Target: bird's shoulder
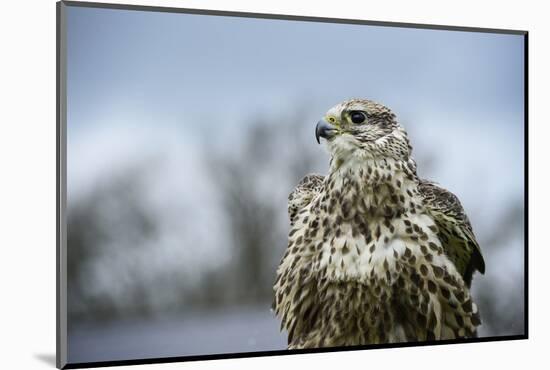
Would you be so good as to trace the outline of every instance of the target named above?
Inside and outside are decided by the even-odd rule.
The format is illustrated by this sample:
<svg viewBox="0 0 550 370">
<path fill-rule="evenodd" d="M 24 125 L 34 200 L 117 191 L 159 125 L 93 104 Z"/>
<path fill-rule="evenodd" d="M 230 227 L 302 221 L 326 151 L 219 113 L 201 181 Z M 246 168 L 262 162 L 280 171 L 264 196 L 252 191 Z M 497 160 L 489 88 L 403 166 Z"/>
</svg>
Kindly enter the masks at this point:
<svg viewBox="0 0 550 370">
<path fill-rule="evenodd" d="M 292 222 L 300 210 L 307 206 L 321 191 L 325 177 L 318 174 L 308 174 L 301 179 L 297 185 L 288 196 L 288 212 L 291 222 Z"/>
<path fill-rule="evenodd" d="M 483 274 L 485 271 L 485 264 L 480 247 L 474 234 L 473 229 L 461 203 L 456 195 L 433 182 L 426 180 L 420 180 L 418 189 L 426 207 L 434 219 L 438 228 L 438 236 L 447 255 L 455 265 L 464 278 L 468 285 L 471 283 L 472 275 L 476 270 Z"/>
</svg>

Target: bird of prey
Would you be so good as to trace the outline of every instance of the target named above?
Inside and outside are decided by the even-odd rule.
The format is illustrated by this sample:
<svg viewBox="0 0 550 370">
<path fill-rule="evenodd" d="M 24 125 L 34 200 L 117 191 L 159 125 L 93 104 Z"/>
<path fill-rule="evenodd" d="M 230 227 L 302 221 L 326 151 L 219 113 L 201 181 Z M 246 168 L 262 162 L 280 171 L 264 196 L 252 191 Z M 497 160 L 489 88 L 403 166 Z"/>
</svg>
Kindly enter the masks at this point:
<svg viewBox="0 0 550 370">
<path fill-rule="evenodd" d="M 315 130 L 316 139 L 324 138 L 331 156 L 328 176 L 306 175 L 289 196 L 288 210 L 290 219 L 288 246 L 277 270 L 273 307 L 288 335 L 289 349 L 405 342 L 412 342 L 474 337 L 481 321 L 469 289 L 474 271 L 485 272 L 484 261 L 470 223 L 457 197 L 435 183 L 418 178 L 407 133 L 389 108 L 370 100 L 353 99 L 334 106 L 318 123 Z"/>
</svg>

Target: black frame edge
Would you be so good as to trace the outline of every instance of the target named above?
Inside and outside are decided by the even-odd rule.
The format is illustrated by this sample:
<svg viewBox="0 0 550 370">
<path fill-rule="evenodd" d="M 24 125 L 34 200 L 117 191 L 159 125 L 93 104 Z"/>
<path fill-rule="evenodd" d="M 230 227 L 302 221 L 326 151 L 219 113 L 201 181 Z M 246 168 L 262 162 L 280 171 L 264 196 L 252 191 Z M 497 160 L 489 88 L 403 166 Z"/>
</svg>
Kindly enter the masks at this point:
<svg viewBox="0 0 550 370">
<path fill-rule="evenodd" d="M 233 11 L 215 10 L 191 8 L 184 8 L 123 4 L 63 0 L 62 2 L 68 6 L 121 10 L 142 11 L 159 12 L 180 13 L 200 15 L 220 16 L 282 20 L 313 22 L 330 23 L 368 25 L 373 26 L 407 28 L 451 31 L 474 32 L 524 35 L 528 32 L 524 30 L 500 29 L 485 28 L 444 25 L 436 25 L 417 23 L 395 22 L 355 19 L 292 15 L 284 14 L 260 13 Z"/>
<path fill-rule="evenodd" d="M 67 278 L 66 269 L 66 262 L 64 214 L 66 181 L 65 155 L 66 141 L 65 133 L 66 123 L 66 20 L 66 4 L 60 0 L 56 5 L 56 367 L 61 369 L 67 365 L 67 313 L 66 304 L 67 300 L 66 282 Z"/>
<path fill-rule="evenodd" d="M 523 305 L 525 323 L 523 327 L 526 338 L 529 338 L 529 33 L 526 32 L 523 39 L 524 54 L 523 59 L 523 79 L 524 99 L 523 103 L 524 115 L 523 121 L 524 133 L 524 179 L 525 183 L 523 191 L 524 199 L 524 206 L 523 215 L 524 219 L 523 252 L 523 261 L 524 265 L 523 270 L 523 285 L 524 283 L 523 293 L 525 301 Z"/>
<path fill-rule="evenodd" d="M 458 344 L 470 344 L 490 342 L 517 340 L 523 340 L 528 339 L 526 335 L 515 335 L 496 337 L 490 337 L 470 339 L 463 339 L 432 341 L 382 344 L 359 346 L 337 347 L 332 347 L 312 349 L 286 350 L 247 352 L 220 354 L 188 356 L 182 356 L 159 358 L 150 358 L 126 360 L 103 361 L 82 363 L 69 363 L 62 369 L 72 369 L 119 366 L 167 363 L 227 359 L 233 359 L 255 357 L 261 357 L 281 355 L 294 355 L 320 353 L 327 353 L 348 351 L 373 350 L 379 349 L 398 348 L 447 345 Z"/>
</svg>

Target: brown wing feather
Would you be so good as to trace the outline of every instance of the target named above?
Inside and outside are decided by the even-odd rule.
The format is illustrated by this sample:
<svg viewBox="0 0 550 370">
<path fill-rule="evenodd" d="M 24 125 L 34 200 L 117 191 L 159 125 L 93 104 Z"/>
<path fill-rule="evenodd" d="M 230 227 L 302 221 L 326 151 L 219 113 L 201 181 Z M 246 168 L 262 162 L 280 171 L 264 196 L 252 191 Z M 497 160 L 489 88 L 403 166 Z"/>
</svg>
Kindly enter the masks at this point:
<svg viewBox="0 0 550 370">
<path fill-rule="evenodd" d="M 325 177 L 317 174 L 308 174 L 298 184 L 294 190 L 289 194 L 288 201 L 288 212 L 291 225 L 293 224 L 298 212 L 308 205 L 320 191 Z"/>
<path fill-rule="evenodd" d="M 288 340 L 289 348 L 299 347 L 300 343 L 310 334 L 318 319 L 320 306 L 317 301 L 317 282 L 308 267 L 302 267 L 297 275 L 293 272 L 295 262 L 300 258 L 305 257 L 303 250 L 291 250 L 291 245 L 289 244 L 277 270 L 277 278 L 274 285 L 275 296 L 272 307 L 277 315 L 281 317 L 281 329 L 286 329 L 288 333 Z M 316 174 L 311 174 L 304 177 L 290 194 L 288 198 L 288 210 L 291 228 L 290 235 L 297 231 L 299 227 L 295 225 L 295 221 L 301 211 L 311 203 L 321 190 L 324 177 Z"/>
<path fill-rule="evenodd" d="M 421 180 L 419 186 L 419 190 L 424 199 L 426 206 L 434 218 L 439 229 L 438 235 L 443 245 L 445 252 L 463 276 L 467 285 L 470 286 L 473 274 L 476 270 L 483 274 L 485 271 L 485 265 L 481 250 L 473 232 L 470 222 L 458 198 L 452 193 L 447 190 L 442 188 L 431 182 L 425 180 Z"/>
</svg>

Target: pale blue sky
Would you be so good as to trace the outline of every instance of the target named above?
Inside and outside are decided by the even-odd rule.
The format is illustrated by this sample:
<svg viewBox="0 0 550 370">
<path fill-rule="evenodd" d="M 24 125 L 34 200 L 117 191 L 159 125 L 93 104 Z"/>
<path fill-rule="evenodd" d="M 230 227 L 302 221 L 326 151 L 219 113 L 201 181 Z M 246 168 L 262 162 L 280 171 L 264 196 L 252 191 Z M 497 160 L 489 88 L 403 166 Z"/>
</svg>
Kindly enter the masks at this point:
<svg viewBox="0 0 550 370">
<path fill-rule="evenodd" d="M 471 187 L 468 179 L 459 169 L 495 177 L 487 168 L 490 163 L 495 173 L 506 173 L 505 178 L 492 178 L 480 184 L 486 193 L 523 193 L 523 78 L 523 36 L 516 35 L 385 27 L 151 12 L 68 7 L 68 126 L 69 144 L 87 140 L 93 132 L 124 127 L 158 131 L 166 127 L 181 133 L 182 145 L 200 141 L 200 134 L 237 146 L 241 128 L 250 120 L 259 117 L 280 117 L 299 108 L 304 118 L 303 125 L 313 127 L 318 118 L 334 104 L 351 97 L 365 97 L 384 103 L 393 109 L 410 133 L 417 157 L 439 152 L 443 164 L 437 173 L 443 183 L 465 192 Z M 129 146 L 143 144 L 128 133 L 124 138 L 113 140 Z M 69 153 L 69 170 L 82 167 L 76 156 Z M 311 139 L 310 146 L 303 150 L 318 150 Z"/>
<path fill-rule="evenodd" d="M 74 182 L 89 183 L 113 162 L 102 157 L 123 157 L 126 149 L 141 147 L 133 156 L 146 152 L 147 138 L 165 131 L 175 132 L 170 140 L 181 140 L 180 146 L 200 145 L 204 136 L 228 146 L 238 146 L 241 130 L 254 118 L 271 117 L 276 120 L 299 108 L 304 120 L 301 124 L 313 127 L 318 118 L 334 104 L 351 97 L 365 97 L 384 103 L 393 109 L 411 136 L 415 155 L 420 158 L 437 153 L 436 166 L 427 174 L 419 167 L 420 175 L 431 176 L 460 194 L 466 205 L 475 205 L 480 197 L 493 197 L 494 203 L 511 194 L 523 194 L 524 41 L 521 35 L 498 34 L 261 19 L 74 7 L 68 7 L 68 85 L 69 193 Z M 85 146 L 93 149 L 101 145 L 104 156 L 84 155 L 71 149 Z M 312 136 L 304 150 L 318 150 Z M 101 131 L 103 142 L 90 140 Z M 163 147 L 151 140 L 152 151 Z M 472 190 L 472 173 L 478 181 Z"/>
<path fill-rule="evenodd" d="M 71 125 L 83 125 L 106 116 L 123 116 L 142 123 L 202 118 L 210 120 L 224 118 L 226 123 L 242 115 L 285 108 L 289 104 L 306 98 L 315 114 L 320 114 L 336 103 L 348 97 L 368 97 L 384 102 L 398 112 L 407 116 L 419 111 L 444 111 L 450 114 L 514 117 L 515 126 L 523 115 L 523 36 L 479 33 L 257 19 L 69 7 L 68 15 L 68 73 L 69 121 Z"/>
</svg>

